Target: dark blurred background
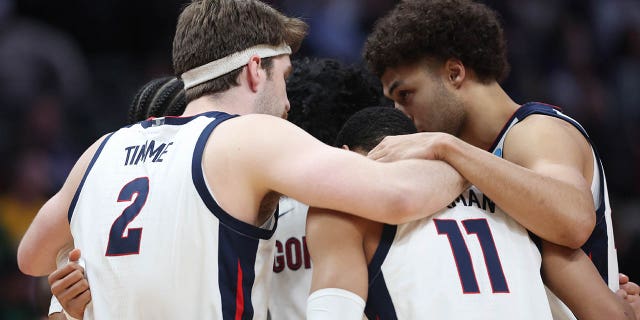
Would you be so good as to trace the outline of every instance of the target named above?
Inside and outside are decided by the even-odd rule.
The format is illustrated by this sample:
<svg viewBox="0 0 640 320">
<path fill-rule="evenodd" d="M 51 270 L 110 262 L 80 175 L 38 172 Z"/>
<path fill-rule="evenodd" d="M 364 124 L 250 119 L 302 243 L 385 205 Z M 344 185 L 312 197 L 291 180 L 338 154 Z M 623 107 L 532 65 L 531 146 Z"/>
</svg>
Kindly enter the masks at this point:
<svg viewBox="0 0 640 320">
<path fill-rule="evenodd" d="M 22 276 L 16 266 L 15 253 L 18 242 L 39 208 L 61 185 L 77 157 L 99 136 L 124 124 L 129 103 L 138 87 L 152 78 L 172 73 L 170 50 L 177 15 L 187 0 L 126 1 L 122 0 L 98 1 L 83 0 L 55 1 L 29 0 L 0 0 L 0 175 L 0 285 L 0 319 L 33 319 L 45 317 L 48 301 L 46 280 Z M 584 125 L 597 145 L 603 159 L 608 180 L 621 270 L 640 283 L 640 197 L 640 129 L 636 124 L 640 119 L 640 0 L 494 0 L 484 2 L 501 13 L 507 34 L 512 71 L 504 86 L 516 102 L 541 101 L 557 105 Z M 301 17 L 310 24 L 310 33 L 297 57 L 308 56 L 333 57 L 348 63 L 358 63 L 363 42 L 374 21 L 397 3 L 391 0 L 274 0 L 266 2 L 289 14 Z"/>
</svg>

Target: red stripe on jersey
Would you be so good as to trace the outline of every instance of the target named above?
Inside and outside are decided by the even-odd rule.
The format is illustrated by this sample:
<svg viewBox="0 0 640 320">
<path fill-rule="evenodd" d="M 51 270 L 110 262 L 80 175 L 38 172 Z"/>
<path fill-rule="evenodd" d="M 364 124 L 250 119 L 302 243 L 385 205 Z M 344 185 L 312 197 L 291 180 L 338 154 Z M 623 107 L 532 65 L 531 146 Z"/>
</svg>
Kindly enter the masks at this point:
<svg viewBox="0 0 640 320">
<path fill-rule="evenodd" d="M 236 309 L 235 320 L 241 320 L 244 312 L 244 303 L 243 286 L 242 282 L 243 274 L 239 258 L 238 261 L 238 266 L 237 281 L 236 304 Z"/>
</svg>

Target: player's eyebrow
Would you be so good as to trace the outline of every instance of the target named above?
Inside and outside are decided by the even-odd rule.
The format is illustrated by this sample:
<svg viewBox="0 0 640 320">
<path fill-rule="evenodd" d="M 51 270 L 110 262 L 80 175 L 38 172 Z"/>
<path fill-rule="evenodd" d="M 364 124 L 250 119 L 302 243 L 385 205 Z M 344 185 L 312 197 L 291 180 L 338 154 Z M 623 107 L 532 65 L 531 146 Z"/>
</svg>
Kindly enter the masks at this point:
<svg viewBox="0 0 640 320">
<path fill-rule="evenodd" d="M 401 85 L 403 84 L 403 81 L 401 80 L 394 80 L 389 87 L 388 91 L 388 95 L 389 97 L 393 96 L 393 92 Z"/>
</svg>

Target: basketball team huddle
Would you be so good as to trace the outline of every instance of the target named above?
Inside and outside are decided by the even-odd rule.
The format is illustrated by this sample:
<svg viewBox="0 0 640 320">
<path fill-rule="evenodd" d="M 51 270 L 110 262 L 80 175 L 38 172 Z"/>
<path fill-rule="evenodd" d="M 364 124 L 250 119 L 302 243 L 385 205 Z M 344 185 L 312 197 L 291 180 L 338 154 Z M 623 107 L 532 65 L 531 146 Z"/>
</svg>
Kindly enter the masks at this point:
<svg viewBox="0 0 640 320">
<path fill-rule="evenodd" d="M 367 67 L 347 66 L 330 59 L 291 59 L 306 35 L 308 26 L 300 19 L 288 17 L 258 0 L 194 0 L 180 13 L 173 42 L 173 65 L 176 76 L 154 79 L 140 88 L 129 109 L 127 125 L 98 139 L 78 160 L 61 189 L 41 208 L 19 245 L 18 264 L 22 273 L 48 277 L 53 295 L 49 318 L 126 319 L 498 319 L 640 319 L 640 287 L 619 273 L 604 166 L 584 127 L 554 106 L 537 102 L 515 103 L 500 85 L 509 70 L 502 27 L 493 9 L 470 0 L 404 0 L 377 22 L 366 42 L 363 54 Z"/>
</svg>

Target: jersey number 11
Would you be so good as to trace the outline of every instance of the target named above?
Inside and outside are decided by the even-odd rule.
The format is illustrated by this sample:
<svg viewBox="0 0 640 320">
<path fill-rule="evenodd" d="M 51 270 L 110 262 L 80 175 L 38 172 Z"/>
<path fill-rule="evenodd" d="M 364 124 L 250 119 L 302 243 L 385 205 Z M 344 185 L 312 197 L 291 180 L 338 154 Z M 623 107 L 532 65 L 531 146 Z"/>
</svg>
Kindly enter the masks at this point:
<svg viewBox="0 0 640 320">
<path fill-rule="evenodd" d="M 460 279 L 464 294 L 480 293 L 479 288 L 470 253 L 464 238 L 456 220 L 444 219 L 434 219 L 435 224 L 438 234 L 447 236 L 453 253 Z M 493 293 L 508 293 L 509 291 L 500 260 L 490 228 L 486 219 L 467 219 L 461 221 L 467 234 L 476 234 L 482 250 L 490 281 Z"/>
</svg>

